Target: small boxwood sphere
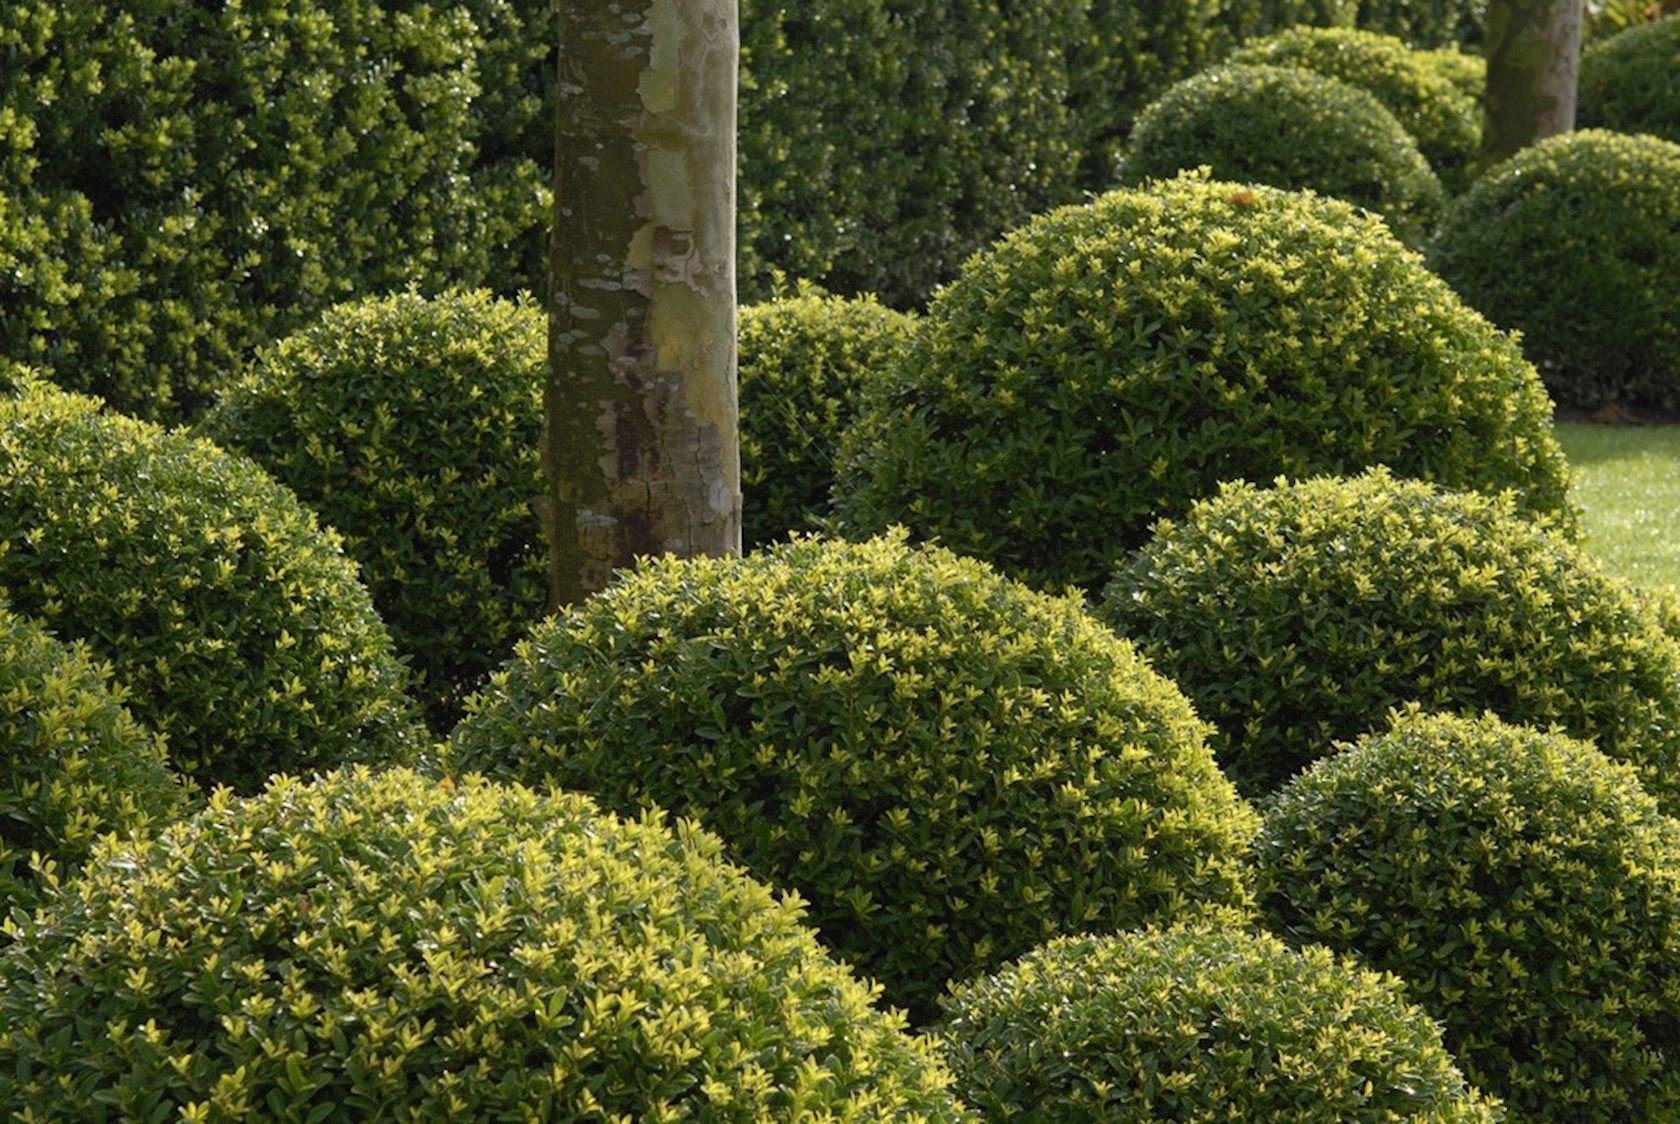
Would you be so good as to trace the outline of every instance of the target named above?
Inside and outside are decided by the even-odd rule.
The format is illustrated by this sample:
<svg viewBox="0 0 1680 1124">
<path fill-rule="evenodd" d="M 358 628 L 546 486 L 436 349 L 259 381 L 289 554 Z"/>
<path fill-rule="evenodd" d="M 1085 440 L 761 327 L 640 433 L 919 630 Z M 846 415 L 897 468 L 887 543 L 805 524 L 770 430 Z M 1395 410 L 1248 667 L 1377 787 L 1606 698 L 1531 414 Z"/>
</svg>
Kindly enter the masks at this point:
<svg viewBox="0 0 1680 1124">
<path fill-rule="evenodd" d="M 1633 26 L 1587 46 L 1580 59 L 1578 125 L 1583 128 L 1599 128 L 1628 133 L 1652 134 L 1673 142 L 1680 142 L 1680 13 L 1652 23 Z"/>
<path fill-rule="evenodd" d="M 889 1000 L 924 1018 L 945 980 L 973 975 L 1062 932 L 1114 928 L 1172 917 L 1193 903 L 1245 904 L 1239 862 L 1253 815 L 1214 766 L 1199 723 L 1180 693 L 1072 600 L 1036 594 L 969 559 L 885 537 L 858 545 L 798 538 L 747 558 L 651 561 L 562 617 L 537 627 L 455 731 L 449 768 L 586 790 L 621 812 L 652 804 L 701 820 L 756 874 L 803 894 L 829 946 L 884 985 Z"/>
<path fill-rule="evenodd" d="M 1294 941 L 1324 943 L 1405 978 L 1409 995 L 1444 1024 L 1446 1040 L 1472 1081 L 1504 1100 L 1524 1120 L 1671 1120 L 1680 1106 L 1680 823 L 1660 813 L 1630 769 L 1616 765 L 1586 743 L 1497 721 L 1406 712 L 1387 730 L 1319 763 L 1284 789 L 1270 806 L 1254 851 L 1264 884 L 1267 922 Z"/>
<path fill-rule="evenodd" d="M 283 777 L 260 796 L 239 801 L 219 792 L 204 813 L 141 849 L 104 848 L 83 880 L 64 888 L 0 959 L 0 1114 L 75 1119 L 283 1119 L 960 1120 L 933 1047 L 904 1035 L 900 1019 L 872 1008 L 870 991 L 820 949 L 793 899 L 781 899 L 722 860 L 720 844 L 689 824 L 616 820 L 577 795 L 536 793 L 474 781 L 442 785 L 404 770 L 374 776 L 365 771 L 335 773 L 310 786 Z"/>
<path fill-rule="evenodd" d="M 98 402 L 36 384 L 0 398 L 0 580 L 17 610 L 37 618 L 63 638 L 84 640 L 126 688 L 133 715 L 166 738 L 172 765 L 203 785 L 226 784 L 252 792 L 277 769 L 309 770 L 349 761 L 400 759 L 412 752 L 416 729 L 390 639 L 334 535 L 322 531 L 293 495 L 251 464 L 206 442 L 100 410 Z"/>
<path fill-rule="evenodd" d="M 1219 179 L 1258 183 L 1286 189 L 1311 189 L 1380 213 L 1401 241 L 1416 245 L 1436 219 L 1444 199 L 1442 186 L 1413 138 L 1377 98 L 1357 87 L 1299 67 L 1234 64 L 1203 72 L 1173 86 L 1138 116 L 1121 169 L 1122 178 L 1131 184 L 1207 165 Z"/>
<path fill-rule="evenodd" d="M 855 419 L 862 385 L 883 372 L 906 347 L 915 319 L 885 307 L 870 297 L 843 300 L 806 287 L 795 296 L 740 309 L 738 340 L 743 545 L 750 549 L 785 537 L 791 531 L 810 530 L 816 518 L 826 513 L 833 480 L 833 464 L 841 431 Z"/>
<path fill-rule="evenodd" d="M 1410 135 L 1448 192 L 1457 193 L 1469 185 L 1478 156 L 1481 130 L 1478 102 L 1464 93 L 1417 52 L 1397 37 L 1355 29 L 1297 27 L 1246 45 L 1231 58 L 1232 63 L 1304 68 L 1364 90 L 1380 101 Z"/>
<path fill-rule="evenodd" d="M 1339 741 L 1367 732 L 1389 708 L 1410 701 L 1454 712 L 1493 710 L 1512 721 L 1559 726 L 1639 768 L 1654 792 L 1680 805 L 1680 647 L 1663 634 L 1647 602 L 1604 573 L 1584 552 L 1520 518 L 1506 499 L 1445 492 L 1378 471 L 1353 480 L 1324 478 L 1263 488 L 1229 485 L 1178 522 L 1162 522 L 1155 539 L 1117 572 L 1103 602 L 1107 617 L 1123 635 L 1135 638 L 1217 729 L 1216 755 L 1240 788 L 1254 796 L 1270 791 Z"/>
<path fill-rule="evenodd" d="M 30 868 L 33 853 L 62 873 L 73 872 L 88 855 L 97 836 L 110 831 L 141 831 L 168 821 L 186 810 L 185 790 L 167 768 L 164 748 L 157 736 L 141 727 L 121 704 L 121 695 L 83 645 L 61 645 L 36 622 L 12 612 L 0 601 L 0 921 L 15 907 L 33 904 L 38 880 Z"/>
<path fill-rule="evenodd" d="M 400 651 L 409 657 L 434 727 L 445 732 L 458 720 L 461 701 L 503 657 L 531 620 L 546 611 L 546 547 L 532 502 L 543 490 L 539 456 L 547 350 L 546 320 L 539 310 L 477 292 L 426 299 L 414 293 L 341 305 L 262 354 L 250 373 L 226 392 L 198 431 L 218 443 L 251 456 L 340 533 Z"/>
<path fill-rule="evenodd" d="M 1559 403 L 1591 409 L 1609 401 L 1680 408 L 1680 191 L 1680 144 L 1645 136 L 1624 136 L 1599 130 L 1584 130 L 1548 139 L 1522 151 L 1487 174 L 1449 208 L 1430 250 L 1433 267 L 1473 306 L 1503 327 L 1521 330 L 1523 346 Z"/>
<path fill-rule="evenodd" d="M 987 1120 L 1069 1124 L 1204 1120 L 1296 1121 L 1301 1123 L 1494 1121 L 1495 1106 L 1467 1086 L 1429 1016 L 1406 999 L 1401 982 L 1320 948 L 1292 949 L 1272 936 L 1197 925 L 1105 936 L 1059 938 L 988 977 L 958 985 L 942 1001 L 947 1016 L 940 1026 L 959 1096 Z"/>
<path fill-rule="evenodd" d="M 1525 510 L 1567 517 L 1568 470 L 1551 428 L 1551 403 L 1515 344 L 1469 310 L 1373 219 L 1331 199 L 1185 178 L 1048 214 L 975 259 L 931 307 L 904 362 L 873 389 L 844 441 L 835 500 L 846 527 L 868 533 L 898 523 L 1037 583 L 1100 589 L 1118 556 L 1145 541 L 1154 518 L 1177 515 L 1226 479 L 1354 471 L 1376 464 L 1459 488 L 1518 491 Z"/>
</svg>

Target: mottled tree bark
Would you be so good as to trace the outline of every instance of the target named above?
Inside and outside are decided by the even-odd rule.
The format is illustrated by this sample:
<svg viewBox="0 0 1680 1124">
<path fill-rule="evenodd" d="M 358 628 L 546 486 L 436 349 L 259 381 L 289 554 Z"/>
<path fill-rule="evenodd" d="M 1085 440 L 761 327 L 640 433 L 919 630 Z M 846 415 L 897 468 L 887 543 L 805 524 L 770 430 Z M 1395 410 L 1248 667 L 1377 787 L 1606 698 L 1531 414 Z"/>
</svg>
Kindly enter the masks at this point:
<svg viewBox="0 0 1680 1124">
<path fill-rule="evenodd" d="M 1487 74 L 1483 105 L 1483 136 L 1480 162 L 1486 169 L 1540 140 L 1574 128 L 1583 6 L 1582 0 L 1490 0 L 1487 28 Z"/>
<path fill-rule="evenodd" d="M 721 555 L 740 551 L 740 493 L 736 406 L 734 189 L 738 29 L 736 0 L 559 0 L 559 82 L 550 277 L 550 337 L 542 456 L 548 489 L 541 506 L 549 537 L 551 608 L 560 608 L 604 587 L 613 572 L 643 554 Z"/>
</svg>

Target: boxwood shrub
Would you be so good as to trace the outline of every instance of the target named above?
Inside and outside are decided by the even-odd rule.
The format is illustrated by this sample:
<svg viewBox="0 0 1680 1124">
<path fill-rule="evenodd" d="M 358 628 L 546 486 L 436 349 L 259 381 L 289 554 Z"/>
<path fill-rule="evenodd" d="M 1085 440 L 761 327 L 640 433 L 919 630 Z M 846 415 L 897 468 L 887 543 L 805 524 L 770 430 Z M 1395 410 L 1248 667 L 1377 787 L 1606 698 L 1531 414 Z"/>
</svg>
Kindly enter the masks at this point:
<svg viewBox="0 0 1680 1124">
<path fill-rule="evenodd" d="M 1469 310 L 1375 221 L 1334 200 L 1187 177 L 1044 215 L 974 260 L 932 306 L 905 360 L 867 393 L 859 420 L 843 439 L 835 499 L 846 526 L 866 533 L 896 523 L 1038 583 L 1100 589 L 1118 556 L 1145 541 L 1155 517 L 1177 515 L 1225 479 L 1356 471 L 1374 463 L 1459 488 L 1515 489 L 1525 510 L 1568 518 L 1565 458 L 1550 431 L 1551 403 L 1515 344 Z"/>
<path fill-rule="evenodd" d="M 83 640 L 126 688 L 133 715 L 166 738 L 172 764 L 201 783 L 255 790 L 273 771 L 313 769 L 343 761 L 398 759 L 410 753 L 415 727 L 390 639 L 334 535 L 323 531 L 292 495 L 249 462 L 188 436 L 100 410 L 96 401 L 35 384 L 0 398 L 0 580 L 16 610 L 34 617 L 66 639 Z"/>
<path fill-rule="evenodd" d="M 61 645 L 36 622 L 12 612 L 0 601 L 0 921 L 16 907 L 33 904 L 40 880 L 30 865 L 37 854 L 53 875 L 72 873 L 87 858 L 98 835 L 113 831 L 142 831 L 169 821 L 186 810 L 185 790 L 167 768 L 164 748 L 157 736 L 139 725 L 121 704 L 121 694 L 83 645 Z"/>
<path fill-rule="evenodd" d="M 986 978 L 953 987 L 940 1026 L 959 1097 L 990 1121 L 1029 1120 L 1046 1124 L 1175 1120 L 1284 1120 L 1330 1124 L 1364 1121 L 1494 1121 L 1497 1106 L 1468 1087 L 1430 1017 L 1406 999 L 1401 981 L 1318 947 L 1293 950 L 1274 937 L 1203 924 L 1108 935 L 1059 938 Z"/>
<path fill-rule="evenodd" d="M 98 393 L 123 410 L 158 417 L 190 413 L 251 346 L 347 297 L 412 281 L 428 285 L 481 279 L 503 258 L 516 231 L 545 220 L 538 179 L 523 183 L 476 177 L 469 127 L 479 36 L 463 7 L 383 0 L 291 0 L 283 4 L 184 5 L 172 0 L 17 0 L 0 9 L 0 115 L 9 134 L 0 152 L 0 354 L 48 365 L 65 385 Z"/>
<path fill-rule="evenodd" d="M 722 861 L 719 843 L 688 824 L 616 820 L 581 797 L 467 782 L 455 787 L 402 771 L 335 773 L 310 786 L 283 777 L 261 796 L 240 800 L 218 792 L 205 812 L 145 847 L 110 845 L 0 954 L 0 1111 L 17 1118 L 274 1119 L 961 1120 L 933 1047 L 904 1035 L 900 1019 L 872 1008 L 870 991 L 824 953 L 801 921 L 801 909 Z"/>
<path fill-rule="evenodd" d="M 1380 213 L 1401 240 L 1415 245 L 1434 221 L 1444 200 L 1441 185 L 1413 138 L 1377 98 L 1359 88 L 1299 67 L 1232 64 L 1203 72 L 1173 86 L 1138 116 L 1121 168 L 1122 179 L 1133 184 L 1206 165 L 1219 179 L 1259 183 L 1286 189 L 1312 189 Z"/>
<path fill-rule="evenodd" d="M 1485 90 L 1486 62 L 1483 56 L 1461 50 L 1457 45 L 1450 45 L 1429 49 L 1415 49 L 1420 62 L 1434 73 L 1449 81 L 1463 94 L 1479 104 Z"/>
<path fill-rule="evenodd" d="M 198 428 L 201 434 L 252 457 L 339 531 L 399 649 L 419 673 L 417 686 L 435 727 L 446 732 L 459 717 L 460 704 L 546 606 L 546 547 L 532 501 L 542 492 L 539 450 L 547 353 L 547 322 L 539 309 L 497 300 L 484 292 L 450 293 L 429 300 L 413 292 L 336 306 L 312 324 L 263 351 L 247 375 L 226 391 Z"/>
<path fill-rule="evenodd" d="M 1625 136 L 1600 130 L 1581 130 L 1534 144 L 1491 171 L 1449 208 L 1432 244 L 1431 264 L 1471 305 L 1502 326 L 1521 330 L 1525 352 L 1537 363 L 1552 395 L 1562 404 L 1591 408 L 1610 400 L 1680 408 L 1680 191 L 1680 145 L 1651 136 Z"/>
<path fill-rule="evenodd" d="M 1452 712 L 1494 710 L 1510 721 L 1559 726 L 1638 768 L 1654 791 L 1680 809 L 1680 648 L 1664 634 L 1648 602 L 1609 576 L 1581 550 L 1519 517 L 1506 498 L 1453 494 L 1377 471 L 1353 480 L 1323 478 L 1262 488 L 1234 483 L 1175 522 L 1163 521 L 1154 540 L 1119 570 L 1104 599 L 1105 614 L 1122 634 L 1135 638 L 1217 729 L 1216 754 L 1241 789 L 1253 794 L 1269 791 L 1333 745 L 1369 730 L 1388 708 L 1410 701 Z"/>
<path fill-rule="evenodd" d="M 1680 142 L 1680 54 L 1680 13 L 1651 23 L 1636 25 L 1586 46 L 1580 59 L 1578 125 L 1583 128 L 1599 128 L 1628 133 L 1652 134 L 1674 142 Z"/>
<path fill-rule="evenodd" d="M 1479 106 L 1427 61 L 1427 57 L 1393 36 L 1355 29 L 1297 27 L 1246 45 L 1230 59 L 1234 64 L 1300 67 L 1362 89 L 1380 101 L 1410 135 L 1449 193 L 1461 192 L 1472 179 L 1479 150 L 1481 127 Z"/>
<path fill-rule="evenodd" d="M 1206 751 L 1203 728 L 1176 689 L 1085 613 L 1081 602 L 1038 595 L 950 552 L 882 538 L 858 545 L 797 538 L 745 559 L 652 560 L 567 614 L 537 627 L 470 710 L 448 747 L 450 769 L 587 790 L 618 811 L 654 804 L 703 822 L 756 874 L 802 894 L 829 946 L 883 984 L 888 1000 L 926 1018 L 945 980 L 973 975 L 1064 931 L 1112 929 L 1172 917 L 1194 903 L 1245 904 L 1239 857 L 1254 820 Z"/>
<path fill-rule="evenodd" d="M 1504 1098 L 1522 1120 L 1672 1120 L 1680 1104 L 1680 897 L 1680 823 L 1660 813 L 1629 768 L 1614 764 L 1585 742 L 1483 719 L 1431 716 L 1409 710 L 1389 728 L 1320 763 L 1291 783 L 1269 807 L 1254 853 L 1264 881 L 1267 921 L 1294 940 L 1327 944 L 1405 978 L 1409 995 L 1444 1023 L 1446 1041 L 1474 1082 Z"/>
<path fill-rule="evenodd" d="M 871 297 L 851 299 L 832 297 L 807 287 L 788 297 L 739 310 L 739 402 L 744 545 L 749 549 L 784 537 L 791 531 L 808 530 L 827 509 L 834 476 L 833 464 L 841 432 L 855 419 L 863 383 L 882 374 L 907 346 L 915 321 L 911 316 L 890 310 Z"/>
</svg>

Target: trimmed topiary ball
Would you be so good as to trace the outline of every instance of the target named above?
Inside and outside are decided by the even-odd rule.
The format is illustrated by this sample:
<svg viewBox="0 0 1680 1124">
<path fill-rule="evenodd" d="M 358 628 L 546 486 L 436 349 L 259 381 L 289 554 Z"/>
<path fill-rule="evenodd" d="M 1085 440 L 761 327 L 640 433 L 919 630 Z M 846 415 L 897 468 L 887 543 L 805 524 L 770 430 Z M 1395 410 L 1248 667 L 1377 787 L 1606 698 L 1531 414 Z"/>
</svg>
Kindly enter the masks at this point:
<svg viewBox="0 0 1680 1124">
<path fill-rule="evenodd" d="M 413 293 L 335 307 L 311 326 L 264 352 L 249 374 L 227 391 L 198 429 L 203 436 L 251 456 L 339 531 L 398 647 L 420 673 L 418 687 L 434 727 L 445 732 L 458 720 L 461 703 L 547 606 L 546 544 L 532 502 L 543 491 L 539 454 L 548 329 L 540 310 L 496 300 L 486 293 L 458 293 L 427 299 Z"/>
<path fill-rule="evenodd" d="M 1383 105 L 1410 135 L 1448 192 L 1461 192 L 1473 178 L 1481 136 L 1480 108 L 1426 60 L 1424 53 L 1410 49 L 1401 38 L 1350 28 L 1295 28 L 1244 46 L 1230 59 L 1235 64 L 1301 67 L 1367 91 Z"/>
<path fill-rule="evenodd" d="M 915 319 L 884 307 L 871 297 L 848 299 L 827 296 L 813 289 L 802 289 L 797 296 L 740 309 L 738 343 L 743 544 L 749 549 L 781 539 L 791 531 L 807 530 L 827 511 L 840 432 L 855 419 L 863 384 L 881 374 L 907 347 Z"/>
<path fill-rule="evenodd" d="M 1483 719 L 1426 716 L 1414 711 L 1397 716 L 1391 728 L 1317 764 L 1283 791 L 1270 806 L 1256 849 L 1269 923 L 1295 941 L 1324 943 L 1405 978 L 1408 994 L 1444 1024 L 1446 1041 L 1475 1083 L 1506 1099 L 1515 1115 L 1532 1120 L 1672 1120 L 1680 1109 L 1680 822 L 1661 815 L 1630 769 L 1614 764 L 1586 743 Z"/>
<path fill-rule="evenodd" d="M 1203 729 L 1178 691 L 1070 599 L 1035 594 L 971 560 L 887 537 L 858 545 L 799 538 L 742 560 L 653 560 L 552 623 L 541 624 L 471 709 L 450 745 L 450 769 L 585 789 L 620 811 L 655 804 L 700 820 L 758 875 L 800 892 L 830 947 L 884 985 L 888 999 L 925 1018 L 945 980 L 973 975 L 1062 932 L 1119 928 L 1173 917 L 1195 903 L 1245 904 L 1240 856 L 1254 820 L 1204 748 Z"/>
<path fill-rule="evenodd" d="M 110 831 L 143 831 L 172 819 L 186 809 L 185 791 L 168 770 L 162 741 L 135 722 L 121 703 L 121 696 L 82 645 L 61 645 L 35 622 L 12 612 L 0 602 L 0 921 L 15 907 L 32 905 L 39 887 L 30 866 L 33 853 L 61 872 L 73 872 L 87 857 L 97 836 Z"/>
<path fill-rule="evenodd" d="M 1487 174 L 1448 210 L 1431 249 L 1431 265 L 1472 305 L 1501 326 L 1521 330 L 1524 351 L 1536 362 L 1553 396 L 1562 404 L 1590 408 L 1612 401 L 1680 407 L 1680 191 L 1680 144 L 1588 129 L 1551 138 L 1525 149 Z"/>
<path fill-rule="evenodd" d="M 0 399 L 0 581 L 18 611 L 31 615 L 65 638 L 84 640 L 129 691 L 127 700 L 136 717 L 166 737 L 172 764 L 204 786 L 221 783 L 252 792 L 277 770 L 312 770 L 344 762 L 401 759 L 413 752 L 417 731 L 388 635 L 338 543 L 292 495 L 248 461 L 228 455 L 209 443 L 99 410 L 98 402 L 36 385 Z"/>
<path fill-rule="evenodd" d="M 1216 756 L 1241 789 L 1253 795 L 1268 792 L 1341 740 L 1366 732 L 1388 708 L 1410 701 L 1460 713 L 1490 709 L 1509 719 L 1595 739 L 1610 756 L 1637 765 L 1653 792 L 1680 808 L 1680 647 L 1663 633 L 1648 603 L 1607 575 L 1584 552 L 1522 519 L 1507 499 L 1445 492 L 1378 471 L 1353 480 L 1319 479 L 1261 489 L 1240 483 L 1195 506 L 1181 522 L 1162 522 L 1155 540 L 1119 570 L 1104 599 L 1105 614 L 1122 634 L 1135 638 L 1217 729 Z"/>
<path fill-rule="evenodd" d="M 1465 52 L 1455 45 L 1448 45 L 1438 48 L 1416 51 L 1417 59 L 1429 70 L 1450 82 L 1463 94 L 1479 105 L 1485 89 L 1486 79 L 1486 62 L 1483 56 Z"/>
<path fill-rule="evenodd" d="M 1680 13 L 1652 23 L 1637 25 L 1586 46 L 1580 60 L 1578 125 L 1582 128 L 1601 128 L 1627 133 L 1652 134 L 1673 142 L 1680 142 Z"/>
<path fill-rule="evenodd" d="M 283 777 L 261 796 L 241 801 L 219 792 L 203 814 L 140 849 L 104 848 L 83 880 L 61 890 L 0 959 L 0 1113 L 60 1118 L 290 1119 L 959 1120 L 934 1048 L 902 1033 L 902 1019 L 873 1009 L 869 990 L 821 950 L 793 899 L 781 899 L 722 860 L 720 844 L 691 825 L 619 821 L 581 798 L 468 781 L 458 788 L 400 771 L 336 773 L 308 786 Z"/>
<path fill-rule="evenodd" d="M 1199 925 L 1107 936 L 1062 938 L 1034 951 L 992 976 L 956 986 L 943 1002 L 947 1016 L 940 1026 L 959 1096 L 989 1121 L 1028 1120 L 1044 1124 L 1178 1120 L 1285 1120 L 1301 1122 L 1495 1121 L 1497 1106 L 1468 1088 L 1429 1016 L 1406 999 L 1401 982 L 1320 948 L 1292 950 L 1274 937 Z"/>
<path fill-rule="evenodd" d="M 1146 540 L 1154 518 L 1179 514 L 1223 480 L 1355 471 L 1377 463 L 1452 487 L 1517 491 L 1524 510 L 1568 518 L 1567 463 L 1551 432 L 1551 403 L 1515 344 L 1469 310 L 1377 221 L 1333 200 L 1186 177 L 1045 215 L 973 261 L 933 305 L 904 361 L 872 391 L 844 443 L 835 499 L 845 525 L 866 533 L 897 523 L 1040 584 L 1101 589 L 1117 559 Z"/>
<path fill-rule="evenodd" d="M 1442 186 L 1412 137 L 1379 100 L 1364 90 L 1308 70 L 1284 66 L 1230 65 L 1203 72 L 1172 87 L 1138 116 L 1121 169 L 1122 178 L 1132 184 L 1207 165 L 1219 179 L 1258 183 L 1285 189 L 1311 189 L 1380 213 L 1401 240 L 1416 245 L 1433 223 L 1444 200 Z"/>
</svg>

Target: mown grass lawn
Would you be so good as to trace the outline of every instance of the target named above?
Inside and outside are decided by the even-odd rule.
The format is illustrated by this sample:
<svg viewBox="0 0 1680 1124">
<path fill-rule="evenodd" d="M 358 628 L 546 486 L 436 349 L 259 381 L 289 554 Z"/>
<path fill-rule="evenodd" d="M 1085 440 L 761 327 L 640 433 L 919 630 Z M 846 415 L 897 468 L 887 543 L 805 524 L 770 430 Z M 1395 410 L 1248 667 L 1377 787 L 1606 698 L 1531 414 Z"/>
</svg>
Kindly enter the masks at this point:
<svg viewBox="0 0 1680 1124">
<path fill-rule="evenodd" d="M 1646 587 L 1665 587 L 1680 592 L 1680 425 L 1644 426 L 1610 426 L 1560 421 L 1556 432 L 1578 477 L 1573 494 L 1584 511 L 1587 547 L 1612 573 Z"/>
</svg>

